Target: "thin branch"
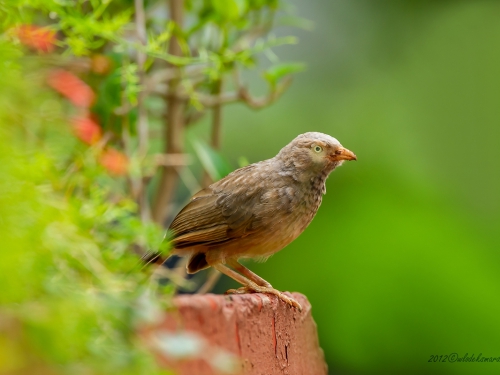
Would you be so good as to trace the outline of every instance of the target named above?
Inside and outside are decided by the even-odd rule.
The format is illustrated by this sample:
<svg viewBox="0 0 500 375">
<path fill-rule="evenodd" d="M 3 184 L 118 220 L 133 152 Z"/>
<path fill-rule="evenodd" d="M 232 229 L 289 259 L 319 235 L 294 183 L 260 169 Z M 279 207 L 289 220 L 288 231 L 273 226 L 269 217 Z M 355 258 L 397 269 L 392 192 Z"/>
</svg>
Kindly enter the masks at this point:
<svg viewBox="0 0 500 375">
<path fill-rule="evenodd" d="M 240 37 L 235 43 L 233 47 L 233 52 L 235 53 L 240 52 L 248 48 L 259 38 L 269 33 L 271 27 L 256 26 Z"/>
<path fill-rule="evenodd" d="M 151 78 L 146 85 L 146 91 L 149 93 L 153 93 L 161 95 L 166 95 L 170 92 L 169 82 L 174 79 L 180 81 L 184 79 L 185 81 L 190 83 L 190 85 L 194 87 L 201 84 L 205 82 L 207 76 L 201 75 L 197 75 L 190 77 L 179 73 L 175 75 L 172 75 L 170 79 L 166 80 L 155 80 L 154 77 Z M 189 80 L 185 79 L 188 78 Z"/>
<path fill-rule="evenodd" d="M 147 185 L 155 175 L 160 167 L 172 167 L 181 169 L 181 168 L 192 164 L 193 162 L 191 155 L 187 154 L 155 154 L 157 155 L 152 155 L 145 159 L 141 169 L 143 172 L 142 179 L 145 183 L 142 188 L 147 188 Z"/>
<path fill-rule="evenodd" d="M 269 94 L 263 97 L 253 97 L 246 87 L 240 87 L 238 91 L 234 92 L 226 92 L 219 95 L 218 96 L 214 95 L 197 92 L 194 94 L 198 102 L 200 102 L 203 107 L 207 108 L 211 108 L 237 102 L 242 102 L 254 109 L 259 109 L 268 106 L 277 100 L 286 90 L 290 85 L 293 77 L 289 76 L 283 79 Z M 176 92 L 167 94 L 170 97 L 174 97 L 181 100 L 188 101 L 193 94 L 180 89 Z"/>
<path fill-rule="evenodd" d="M 138 94 L 138 129 L 139 149 L 139 153 L 142 158 L 146 155 L 148 147 L 148 123 L 147 112 L 145 104 L 145 89 L 144 91 L 146 80 L 145 71 L 146 55 L 143 51 L 137 50 L 137 57 L 138 69 L 139 83 L 141 90 Z M 135 6 L 135 19 L 136 31 L 139 42 L 144 46 L 147 44 L 147 40 L 145 20 L 145 14 L 143 0 L 134 0 Z"/>
<path fill-rule="evenodd" d="M 207 66 L 203 65 L 198 65 L 196 66 L 185 66 L 182 70 L 175 67 L 171 67 L 157 70 L 150 75 L 147 82 L 149 86 L 159 83 L 167 83 L 173 79 L 188 78 L 205 77 L 204 72 Z"/>
<path fill-rule="evenodd" d="M 185 269 L 183 266 L 181 272 L 176 269 L 171 270 L 165 267 L 158 266 L 160 267 L 156 267 L 151 277 L 151 280 L 158 280 L 166 278 L 176 285 L 186 290 L 195 290 L 196 285 L 193 281 L 186 279 L 185 274 Z"/>
<path fill-rule="evenodd" d="M 221 143 L 221 131 L 222 111 L 222 107 L 220 102 L 212 107 L 212 124 L 211 141 L 213 149 L 220 149 Z M 216 83 L 214 88 L 213 93 L 215 97 L 219 97 L 222 90 L 223 84 L 222 78 Z"/>
<path fill-rule="evenodd" d="M 220 103 L 213 106 L 212 109 L 211 137 L 211 144 L 213 148 L 217 150 L 220 149 L 221 143 L 221 125 L 222 107 Z M 221 93 L 223 85 L 222 79 L 215 82 L 212 91 L 213 97 L 219 97 Z M 206 170 L 204 171 L 202 182 L 203 180 L 203 186 L 209 186 L 213 182 L 210 176 Z"/>
<path fill-rule="evenodd" d="M 172 167 L 180 167 L 188 165 L 192 163 L 191 157 L 187 154 L 183 154 L 179 153 L 179 154 L 172 153 L 170 154 L 161 154 L 155 155 L 155 164 L 159 166 Z"/>
<path fill-rule="evenodd" d="M 147 109 L 145 104 L 146 96 L 145 86 L 146 80 L 145 69 L 146 55 L 141 49 L 137 49 L 137 57 L 139 84 L 142 90 L 138 93 L 138 102 L 137 106 L 138 112 L 137 126 L 138 130 L 138 150 L 139 156 L 142 160 L 147 155 L 148 147 L 148 118 Z M 134 0 L 135 8 L 135 19 L 136 31 L 139 42 L 145 47 L 147 43 L 146 22 L 143 0 Z M 147 196 L 147 179 L 141 178 L 141 186 L 140 191 L 141 193 L 138 198 L 139 202 L 141 221 L 149 221 L 150 215 L 149 206 Z"/>
<path fill-rule="evenodd" d="M 126 155 L 132 155 L 132 144 L 129 127 L 129 120 L 127 116 L 121 116 L 122 124 L 122 139 L 124 150 Z M 141 183 L 140 179 L 134 178 L 129 171 L 127 177 L 127 181 L 129 186 L 130 192 L 132 196 L 135 201 L 139 202 L 140 198 L 139 199 L 141 188 Z"/>
<path fill-rule="evenodd" d="M 214 107 L 237 102 L 241 100 L 240 92 L 227 92 L 221 94 L 217 96 L 212 95 L 203 93 L 196 93 L 197 100 L 206 108 L 212 108 Z"/>
<path fill-rule="evenodd" d="M 199 111 L 193 111 L 189 113 L 186 117 L 185 121 L 185 125 L 186 127 L 191 125 L 195 123 L 201 119 L 206 113 L 206 111 L 205 110 L 201 110 Z"/>
<path fill-rule="evenodd" d="M 88 57 L 77 57 L 73 56 L 53 55 L 49 54 L 47 55 L 26 55 L 22 57 L 23 61 L 39 65 L 44 65 L 61 67 L 69 69 L 78 72 L 86 72 L 92 69 L 92 59 Z"/>
<path fill-rule="evenodd" d="M 164 128 L 165 146 L 165 154 L 176 154 L 183 153 L 184 129 L 184 113 L 185 101 L 171 94 L 177 92 L 180 81 L 180 78 L 169 80 L 169 92 L 165 98 L 167 105 L 166 123 Z M 152 208 L 154 221 L 162 225 L 166 215 L 167 206 L 173 196 L 179 176 L 175 166 L 163 166 L 159 186 L 154 200 L 154 204 Z M 183 11 L 184 5 L 183 0 L 170 0 L 169 4 L 171 21 L 172 20 L 178 29 L 182 29 L 183 19 Z M 177 38 L 174 34 L 170 40 L 168 54 L 175 56 L 182 56 L 182 51 Z M 174 69 L 179 69 L 172 66 L 170 67 Z"/>
<path fill-rule="evenodd" d="M 212 268 L 210 268 L 209 274 L 206 280 L 202 286 L 196 291 L 196 294 L 205 294 L 211 291 L 215 286 L 217 282 L 220 278 L 222 274 L 218 271 Z"/>
<path fill-rule="evenodd" d="M 250 107 L 254 109 L 259 109 L 270 105 L 276 101 L 287 89 L 290 85 L 292 81 L 292 76 L 287 76 L 277 85 L 275 89 L 270 92 L 266 97 L 258 98 L 252 97 L 250 93 L 245 89 L 239 90 L 239 96 L 240 100 L 246 103 Z"/>
<path fill-rule="evenodd" d="M 212 135 L 211 139 L 212 143 L 212 147 L 217 150 L 220 149 L 221 140 L 222 116 L 222 108 L 221 104 L 217 104 L 212 107 Z M 215 85 L 214 92 L 214 96 L 219 97 L 222 89 L 223 82 L 221 78 Z"/>
</svg>

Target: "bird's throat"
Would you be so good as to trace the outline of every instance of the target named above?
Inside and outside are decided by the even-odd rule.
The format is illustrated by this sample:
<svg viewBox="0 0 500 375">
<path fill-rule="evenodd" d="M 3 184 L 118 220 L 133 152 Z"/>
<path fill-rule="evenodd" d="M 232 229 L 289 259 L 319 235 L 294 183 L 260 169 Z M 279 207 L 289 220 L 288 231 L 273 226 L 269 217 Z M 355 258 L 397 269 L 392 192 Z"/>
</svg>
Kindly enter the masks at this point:
<svg viewBox="0 0 500 375">
<path fill-rule="evenodd" d="M 326 178 L 327 180 L 329 173 L 326 171 L 324 171 L 319 174 L 311 178 L 310 182 L 311 186 L 311 192 L 313 195 L 316 194 L 320 196 L 326 193 Z"/>
</svg>

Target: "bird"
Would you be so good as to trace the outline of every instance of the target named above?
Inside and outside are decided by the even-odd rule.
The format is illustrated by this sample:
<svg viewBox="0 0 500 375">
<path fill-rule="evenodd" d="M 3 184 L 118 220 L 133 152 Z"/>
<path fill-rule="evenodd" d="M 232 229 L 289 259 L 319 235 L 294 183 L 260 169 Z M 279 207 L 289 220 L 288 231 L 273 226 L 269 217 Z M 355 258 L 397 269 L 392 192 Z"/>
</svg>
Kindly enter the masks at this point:
<svg viewBox="0 0 500 375">
<path fill-rule="evenodd" d="M 322 197 L 326 192 L 325 182 L 330 173 L 346 161 L 357 160 L 356 154 L 342 146 L 338 140 L 326 134 L 315 132 L 308 132 L 299 135 L 279 151 L 275 157 L 240 168 L 195 194 L 173 220 L 168 230 L 172 235 L 172 254 L 188 257 L 186 268 L 190 274 L 212 267 L 243 285 L 240 289 L 231 289 L 226 293 L 265 293 L 275 295 L 287 304 L 301 310 L 301 305 L 293 298 L 276 289 L 268 282 L 240 263 L 239 260 L 247 258 L 263 260 L 284 248 L 298 237 L 312 221 L 322 201 Z"/>
</svg>

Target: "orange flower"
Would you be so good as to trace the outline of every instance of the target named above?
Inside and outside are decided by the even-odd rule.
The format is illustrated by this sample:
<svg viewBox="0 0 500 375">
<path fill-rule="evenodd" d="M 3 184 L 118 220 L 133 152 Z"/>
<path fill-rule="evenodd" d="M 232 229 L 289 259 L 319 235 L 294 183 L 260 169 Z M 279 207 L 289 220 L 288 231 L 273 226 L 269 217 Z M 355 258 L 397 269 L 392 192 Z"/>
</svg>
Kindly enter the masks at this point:
<svg viewBox="0 0 500 375">
<path fill-rule="evenodd" d="M 99 161 L 101 165 L 113 175 L 124 175 L 127 173 L 129 165 L 129 160 L 126 155 L 121 152 L 117 150 L 112 148 L 107 148 L 102 154 Z"/>
<path fill-rule="evenodd" d="M 46 28 L 42 28 L 37 26 L 31 25 L 22 25 L 16 30 L 16 34 L 19 39 L 21 43 L 28 47 L 41 52 L 46 53 L 54 51 L 56 38 L 55 36 L 55 32 Z"/>
<path fill-rule="evenodd" d="M 102 138 L 102 132 L 100 127 L 92 118 L 88 117 L 77 117 L 72 119 L 72 125 L 76 135 L 79 139 L 86 143 L 90 145 L 94 144 Z"/>
<path fill-rule="evenodd" d="M 111 70 L 112 66 L 112 62 L 110 58 L 104 55 L 100 54 L 96 54 L 92 56 L 91 61 L 91 70 L 96 74 L 102 75 L 107 73 Z"/>
<path fill-rule="evenodd" d="M 65 70 L 55 70 L 48 76 L 48 84 L 53 88 L 71 101 L 75 106 L 87 108 L 91 106 L 95 98 L 95 94 L 89 86 L 74 74 Z"/>
</svg>

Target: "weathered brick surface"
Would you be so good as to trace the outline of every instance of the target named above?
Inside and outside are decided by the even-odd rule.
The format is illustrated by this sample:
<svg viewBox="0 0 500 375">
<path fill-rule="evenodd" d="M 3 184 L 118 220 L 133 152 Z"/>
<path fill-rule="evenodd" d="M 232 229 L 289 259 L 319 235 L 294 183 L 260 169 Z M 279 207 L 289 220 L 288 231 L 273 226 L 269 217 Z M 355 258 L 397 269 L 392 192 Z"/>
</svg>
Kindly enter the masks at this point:
<svg viewBox="0 0 500 375">
<path fill-rule="evenodd" d="M 326 375 L 327 371 L 322 350 L 319 346 L 316 325 L 311 314 L 311 306 L 304 295 L 293 293 L 294 298 L 304 307 L 301 313 L 275 297 L 263 294 L 229 295 L 185 295 L 176 297 L 174 303 L 177 308 L 175 312 L 168 313 L 158 329 L 169 331 L 185 330 L 195 332 L 205 338 L 211 347 L 220 347 L 240 357 L 239 373 L 246 375 L 272 375 L 276 374 L 299 375 Z M 202 359 L 194 360 L 174 361 L 163 358 L 165 365 L 183 375 L 209 375 L 217 373 Z"/>
</svg>

